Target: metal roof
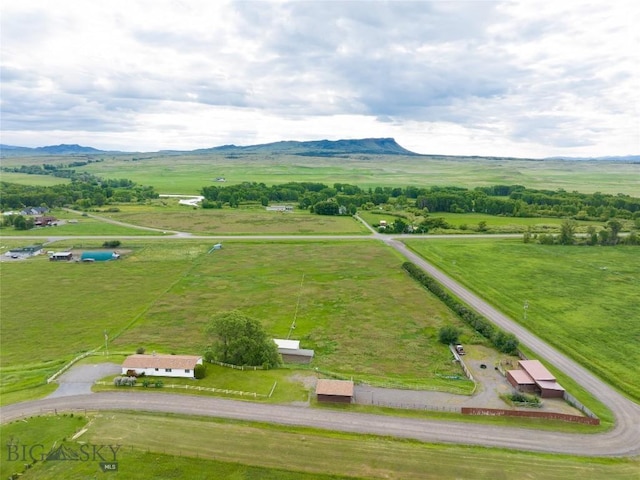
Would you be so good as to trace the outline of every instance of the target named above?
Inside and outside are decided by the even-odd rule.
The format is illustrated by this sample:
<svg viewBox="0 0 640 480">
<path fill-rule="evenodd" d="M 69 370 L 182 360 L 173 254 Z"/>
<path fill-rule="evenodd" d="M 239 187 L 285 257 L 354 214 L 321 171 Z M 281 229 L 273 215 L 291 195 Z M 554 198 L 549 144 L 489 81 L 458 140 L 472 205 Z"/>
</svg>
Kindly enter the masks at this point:
<svg viewBox="0 0 640 480">
<path fill-rule="evenodd" d="M 202 356 L 186 355 L 157 355 L 135 354 L 126 358 L 122 365 L 124 368 L 137 369 L 143 368 L 182 369 L 194 369 L 196 364 L 201 360 Z"/>
<path fill-rule="evenodd" d="M 278 348 L 289 349 L 299 349 L 300 347 L 300 342 L 299 340 L 277 339 L 273 339 L 276 344 Z"/>
<path fill-rule="evenodd" d="M 524 370 L 509 370 L 508 372 L 515 381 L 520 385 L 532 385 L 536 383 Z"/>
<path fill-rule="evenodd" d="M 520 360 L 519 364 L 536 382 L 543 381 L 555 381 L 555 378 L 546 368 L 539 360 Z"/>
<path fill-rule="evenodd" d="M 319 395 L 347 396 L 352 397 L 354 392 L 354 383 L 351 381 L 338 380 L 322 379 L 318 379 L 316 387 L 316 394 Z"/>
</svg>

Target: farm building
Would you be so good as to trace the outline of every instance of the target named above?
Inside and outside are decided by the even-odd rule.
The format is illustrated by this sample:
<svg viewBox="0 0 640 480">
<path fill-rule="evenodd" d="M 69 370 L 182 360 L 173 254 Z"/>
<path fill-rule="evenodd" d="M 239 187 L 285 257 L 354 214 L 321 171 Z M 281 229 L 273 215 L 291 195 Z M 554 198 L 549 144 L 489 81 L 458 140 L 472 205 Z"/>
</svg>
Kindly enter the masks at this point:
<svg viewBox="0 0 640 480">
<path fill-rule="evenodd" d="M 316 387 L 316 394 L 318 402 L 328 402 L 351 403 L 354 393 L 354 383 L 350 381 L 323 379 L 318 379 Z"/>
<path fill-rule="evenodd" d="M 135 354 L 127 357 L 122 365 L 122 374 L 125 375 L 133 370 L 137 375 L 170 377 L 189 378 L 195 378 L 194 370 L 197 364 L 202 364 L 202 357 L 191 355 L 164 355 L 154 354 L 150 355 L 140 354 Z"/>
<path fill-rule="evenodd" d="M 294 211 L 294 207 L 289 205 L 275 205 L 271 206 L 267 206 L 266 209 L 268 211 L 290 212 Z"/>
<path fill-rule="evenodd" d="M 314 356 L 314 350 L 304 349 L 300 349 L 300 341 L 295 340 L 273 339 L 278 348 L 278 353 L 280 353 L 284 362 L 287 363 L 296 363 L 305 364 L 310 363 Z"/>
<path fill-rule="evenodd" d="M 5 253 L 5 256 L 8 256 L 12 258 L 26 258 L 31 256 L 38 255 L 42 253 L 42 245 L 30 245 L 30 246 L 14 248 Z"/>
<path fill-rule="evenodd" d="M 507 379 L 512 386 L 521 391 L 539 394 L 543 398 L 562 398 L 564 395 L 564 388 L 557 383 L 556 379 L 539 360 L 520 360 L 518 364 L 520 368 L 516 370 L 511 370 L 507 371 Z"/>
<path fill-rule="evenodd" d="M 36 218 L 33 225 L 37 226 L 53 226 L 57 225 L 57 218 L 52 216 L 41 216 Z"/>
<path fill-rule="evenodd" d="M 73 259 L 73 255 L 72 252 L 54 252 L 49 256 L 49 260 L 52 261 L 69 261 Z"/>
<path fill-rule="evenodd" d="M 114 260 L 120 258 L 120 255 L 115 252 L 107 251 L 88 251 L 82 253 L 80 260 L 85 262 L 98 261 L 105 261 Z"/>
</svg>

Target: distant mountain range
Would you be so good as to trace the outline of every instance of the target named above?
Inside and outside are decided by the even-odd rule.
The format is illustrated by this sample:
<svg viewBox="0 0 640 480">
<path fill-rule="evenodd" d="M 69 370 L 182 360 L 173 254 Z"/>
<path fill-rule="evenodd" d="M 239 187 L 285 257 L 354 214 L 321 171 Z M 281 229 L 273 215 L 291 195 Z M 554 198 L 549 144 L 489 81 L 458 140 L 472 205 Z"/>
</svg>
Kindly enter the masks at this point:
<svg viewBox="0 0 640 480">
<path fill-rule="evenodd" d="M 364 139 L 349 139 L 332 141 L 328 140 L 308 141 L 283 141 L 265 144 L 245 146 L 227 145 L 189 151 L 169 150 L 148 153 L 175 154 L 192 154 L 225 153 L 229 155 L 240 154 L 257 154 L 268 155 L 283 154 L 320 157 L 330 157 L 359 154 L 417 156 L 447 158 L 465 158 L 464 156 L 442 155 L 421 155 L 406 149 L 398 144 L 393 138 L 368 138 Z M 32 148 L 28 147 L 14 146 L 0 144 L 0 156 L 17 155 L 78 155 L 130 153 L 142 153 L 134 152 L 107 151 L 75 144 L 64 144 Z M 587 157 L 549 157 L 541 160 L 591 161 L 595 160 L 640 163 L 640 155 L 629 155 L 625 156 Z M 472 158 L 493 158 L 507 161 L 508 157 L 482 157 L 478 156 Z"/>
</svg>

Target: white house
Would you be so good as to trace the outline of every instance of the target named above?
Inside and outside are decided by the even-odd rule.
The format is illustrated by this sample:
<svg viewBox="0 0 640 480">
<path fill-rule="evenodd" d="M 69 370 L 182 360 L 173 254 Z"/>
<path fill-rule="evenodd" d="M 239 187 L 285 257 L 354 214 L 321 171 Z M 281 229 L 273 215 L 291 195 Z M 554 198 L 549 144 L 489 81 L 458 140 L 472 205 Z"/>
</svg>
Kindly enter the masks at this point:
<svg viewBox="0 0 640 480">
<path fill-rule="evenodd" d="M 165 355 L 155 354 L 151 355 L 139 354 L 135 354 L 127 357 L 122 365 L 122 374 L 125 375 L 130 371 L 134 371 L 137 375 L 170 377 L 189 378 L 195 378 L 194 370 L 196 365 L 203 363 L 201 356 L 187 355 Z"/>
</svg>

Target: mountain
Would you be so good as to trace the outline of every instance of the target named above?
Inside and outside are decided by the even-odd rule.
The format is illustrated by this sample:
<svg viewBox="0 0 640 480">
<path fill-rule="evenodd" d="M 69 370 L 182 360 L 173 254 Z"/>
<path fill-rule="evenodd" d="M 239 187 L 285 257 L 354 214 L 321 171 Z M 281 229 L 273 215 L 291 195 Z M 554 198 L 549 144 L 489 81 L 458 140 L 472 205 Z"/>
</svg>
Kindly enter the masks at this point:
<svg viewBox="0 0 640 480">
<path fill-rule="evenodd" d="M 216 152 L 237 153 L 286 154 L 308 156 L 334 156 L 354 154 L 399 155 L 419 155 L 402 147 L 392 138 L 368 138 L 366 139 L 356 139 L 332 141 L 328 140 L 310 141 L 284 141 L 272 143 L 246 146 L 227 145 L 205 149 L 195 150 L 191 153 L 212 153 Z"/>
<path fill-rule="evenodd" d="M 92 147 L 87 147 L 74 144 L 64 144 L 40 147 L 35 148 L 15 146 L 0 144 L 0 152 L 5 153 L 15 153 L 35 155 L 44 154 L 62 155 L 73 154 L 90 154 L 105 153 L 105 151 L 99 150 Z"/>
</svg>

